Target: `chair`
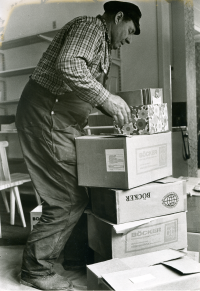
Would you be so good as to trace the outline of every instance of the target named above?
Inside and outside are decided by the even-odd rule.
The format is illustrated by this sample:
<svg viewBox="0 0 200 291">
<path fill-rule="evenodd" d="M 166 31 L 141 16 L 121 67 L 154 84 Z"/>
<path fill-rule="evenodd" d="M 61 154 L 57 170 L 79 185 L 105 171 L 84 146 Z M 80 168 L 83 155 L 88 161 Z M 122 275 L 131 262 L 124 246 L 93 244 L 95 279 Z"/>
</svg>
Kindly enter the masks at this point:
<svg viewBox="0 0 200 291">
<path fill-rule="evenodd" d="M 4 141 L 0 142 L 0 189 L 5 206 L 8 213 L 10 212 L 10 224 L 14 226 L 15 220 L 15 199 L 17 204 L 18 212 L 19 212 L 23 227 L 26 227 L 26 224 L 22 207 L 18 186 L 31 181 L 29 174 L 17 173 L 10 174 L 7 157 L 6 151 L 6 147 L 8 147 L 8 143 L 7 141 Z M 11 190 L 10 191 L 10 210 L 8 203 L 5 190 L 7 189 Z M 39 197 L 37 193 L 34 188 L 34 193 L 35 193 L 38 204 L 42 203 L 41 202 Z"/>
</svg>

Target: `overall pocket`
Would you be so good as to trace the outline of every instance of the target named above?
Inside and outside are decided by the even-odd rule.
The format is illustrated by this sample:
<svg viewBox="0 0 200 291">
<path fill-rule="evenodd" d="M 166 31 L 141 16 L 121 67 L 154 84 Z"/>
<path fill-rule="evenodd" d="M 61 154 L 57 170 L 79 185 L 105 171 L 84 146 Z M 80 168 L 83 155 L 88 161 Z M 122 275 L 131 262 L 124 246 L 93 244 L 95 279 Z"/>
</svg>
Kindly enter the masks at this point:
<svg viewBox="0 0 200 291">
<path fill-rule="evenodd" d="M 75 138 L 84 135 L 73 126 L 68 126 L 67 128 L 63 129 L 52 129 L 52 139 L 54 155 L 57 162 L 61 162 L 71 164 L 76 164 L 77 159 L 76 158 L 75 139 Z"/>
</svg>

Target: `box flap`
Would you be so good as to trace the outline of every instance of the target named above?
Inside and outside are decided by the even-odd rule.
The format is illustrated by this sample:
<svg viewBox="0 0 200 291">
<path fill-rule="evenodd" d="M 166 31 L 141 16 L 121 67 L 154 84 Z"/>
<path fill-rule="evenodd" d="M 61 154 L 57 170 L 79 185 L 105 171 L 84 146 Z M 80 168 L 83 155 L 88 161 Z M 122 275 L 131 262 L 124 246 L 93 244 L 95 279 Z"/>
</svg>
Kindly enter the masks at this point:
<svg viewBox="0 0 200 291">
<path fill-rule="evenodd" d="M 102 262 L 90 265 L 87 266 L 87 268 L 91 270 L 98 278 L 101 278 L 103 273 L 104 274 L 120 271 L 127 270 L 131 268 L 128 266 L 123 262 L 119 259 L 117 258 L 115 259 L 109 260 Z"/>
<path fill-rule="evenodd" d="M 163 262 L 162 264 L 170 267 L 180 272 L 185 275 L 188 274 L 200 273 L 200 263 L 197 262 L 193 260 L 188 258 L 183 258 L 185 259 L 180 258 L 180 259 L 173 260 L 168 262 Z"/>
<path fill-rule="evenodd" d="M 113 225 L 113 228 L 117 234 L 126 234 L 136 228 L 142 225 L 147 224 L 156 219 L 158 218 L 156 217 L 154 218 L 144 219 L 142 220 L 131 222 L 121 224 L 117 225 Z"/>
<path fill-rule="evenodd" d="M 199 282 L 200 274 L 189 273 L 185 274 L 178 272 L 174 271 L 174 268 L 170 268 L 166 266 L 160 264 L 160 265 L 153 266 L 123 271 L 102 275 L 102 278 L 111 286 L 113 290 L 174 290 L 200 290 L 193 287 L 199 286 Z M 191 289 L 188 289 L 188 285 L 191 285 Z M 196 267 L 192 267 L 193 271 L 197 268 Z M 182 259 L 182 261 L 189 261 L 186 259 Z M 176 289 L 177 285 L 179 288 Z"/>
<path fill-rule="evenodd" d="M 157 219 L 157 217 L 148 219 L 145 219 L 137 221 L 125 223 L 119 224 L 117 225 L 110 222 L 102 218 L 101 218 L 92 212 L 91 209 L 86 209 L 88 210 L 84 212 L 88 214 L 88 215 L 92 215 L 98 219 L 105 222 L 106 223 L 112 225 L 113 228 L 117 234 L 126 234 L 130 231 L 142 225 L 150 222 L 155 219 Z"/>
<path fill-rule="evenodd" d="M 155 286 L 162 282 L 163 277 L 162 272 L 165 271 L 166 267 L 159 265 L 159 266 L 134 269 L 106 274 L 102 275 L 102 277 L 106 282 L 108 284 L 112 287 L 113 290 L 145 290 L 153 290 L 150 288 Z M 158 271 L 154 273 L 155 269 L 156 270 Z"/>
<path fill-rule="evenodd" d="M 120 259 L 121 261 L 131 268 L 137 268 L 150 266 L 158 264 L 164 262 L 180 258 L 185 256 L 185 253 L 178 251 L 170 249 L 166 249 L 164 250 L 158 251 L 144 254 Z"/>
<path fill-rule="evenodd" d="M 163 183 L 164 184 L 169 183 L 173 183 L 179 181 L 179 179 L 172 177 L 168 176 L 170 177 L 167 177 L 154 181 L 156 183 Z"/>
</svg>

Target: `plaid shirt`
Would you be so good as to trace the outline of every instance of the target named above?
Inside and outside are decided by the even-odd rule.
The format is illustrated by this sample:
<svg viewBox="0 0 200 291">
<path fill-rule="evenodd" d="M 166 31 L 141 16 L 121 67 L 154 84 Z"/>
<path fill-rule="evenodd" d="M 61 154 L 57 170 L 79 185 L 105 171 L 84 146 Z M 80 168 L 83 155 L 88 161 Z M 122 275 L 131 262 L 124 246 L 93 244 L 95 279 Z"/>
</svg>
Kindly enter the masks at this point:
<svg viewBox="0 0 200 291">
<path fill-rule="evenodd" d="M 111 61 L 111 53 L 110 42 L 105 21 L 100 16 L 94 17 L 89 17 L 85 16 L 76 18 L 65 25 L 56 35 L 40 60 L 31 77 L 35 81 L 42 86 L 48 89 L 52 93 L 56 95 L 60 95 L 70 91 L 74 91 L 77 93 L 78 97 L 94 106 L 100 105 L 109 97 L 109 92 L 96 79 L 103 73 L 108 73 Z"/>
</svg>

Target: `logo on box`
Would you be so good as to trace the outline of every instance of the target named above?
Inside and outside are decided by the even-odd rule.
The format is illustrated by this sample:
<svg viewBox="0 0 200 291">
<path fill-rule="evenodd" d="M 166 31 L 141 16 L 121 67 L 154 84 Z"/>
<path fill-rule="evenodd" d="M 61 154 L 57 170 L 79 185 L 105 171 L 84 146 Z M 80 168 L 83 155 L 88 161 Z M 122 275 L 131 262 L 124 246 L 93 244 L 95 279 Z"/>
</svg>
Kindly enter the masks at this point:
<svg viewBox="0 0 200 291">
<path fill-rule="evenodd" d="M 178 240 L 178 220 L 176 220 L 178 219 L 174 220 L 170 222 L 165 224 L 165 225 L 164 242 L 167 243 L 173 242 Z"/>
<path fill-rule="evenodd" d="M 162 205 L 163 205 L 168 208 L 172 208 L 176 206 L 178 203 L 179 199 L 178 195 L 174 192 L 171 192 L 167 194 L 163 197 L 162 201 Z"/>
</svg>

